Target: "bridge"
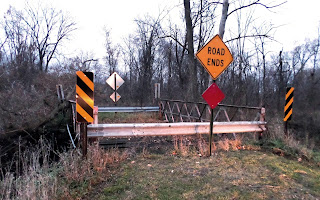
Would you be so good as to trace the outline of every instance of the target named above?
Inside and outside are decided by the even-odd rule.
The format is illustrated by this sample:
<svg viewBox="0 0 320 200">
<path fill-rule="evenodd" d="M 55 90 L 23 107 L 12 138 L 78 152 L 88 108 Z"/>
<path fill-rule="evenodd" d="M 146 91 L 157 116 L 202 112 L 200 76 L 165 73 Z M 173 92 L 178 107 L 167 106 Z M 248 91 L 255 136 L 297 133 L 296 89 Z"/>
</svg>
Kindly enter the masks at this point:
<svg viewBox="0 0 320 200">
<path fill-rule="evenodd" d="M 207 104 L 200 102 L 187 102 L 176 100 L 163 100 L 159 100 L 159 106 L 147 107 L 96 107 L 94 110 L 94 123 L 80 126 L 80 124 L 75 122 L 75 115 L 74 118 L 74 124 L 76 128 L 76 132 L 81 136 L 83 151 L 86 152 L 87 144 L 87 140 L 90 138 L 97 138 L 110 137 L 117 138 L 143 136 L 162 136 L 185 135 L 210 134 L 210 128 L 209 117 L 214 111 L 209 108 Z M 213 125 L 213 134 L 232 133 L 236 137 L 235 133 L 261 133 L 266 131 L 265 108 L 261 107 L 239 106 L 233 105 L 219 104 L 216 110 Z M 108 124 L 98 124 L 98 112 L 158 112 L 160 117 L 165 121 L 162 123 L 130 123 Z M 218 120 L 224 118 L 224 121 L 216 121 Z M 248 116 L 252 117 L 254 119 L 248 119 Z M 75 108 L 73 108 L 74 114 L 75 112 Z"/>
</svg>

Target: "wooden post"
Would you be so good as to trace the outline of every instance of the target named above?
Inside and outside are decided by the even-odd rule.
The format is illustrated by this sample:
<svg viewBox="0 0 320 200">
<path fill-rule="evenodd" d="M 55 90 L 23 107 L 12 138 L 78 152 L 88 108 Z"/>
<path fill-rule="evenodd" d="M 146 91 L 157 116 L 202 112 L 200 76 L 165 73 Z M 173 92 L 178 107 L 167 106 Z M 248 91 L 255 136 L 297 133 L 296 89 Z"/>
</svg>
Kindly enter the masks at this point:
<svg viewBox="0 0 320 200">
<path fill-rule="evenodd" d="M 265 121 L 265 109 L 266 108 L 262 107 L 260 113 L 260 121 L 263 122 Z M 262 139 L 262 135 L 263 133 L 262 131 L 259 135 L 259 138 L 257 139 L 261 140 Z M 264 126 L 261 128 L 265 128 L 265 125 L 261 125 Z"/>
<path fill-rule="evenodd" d="M 165 111 L 162 109 L 165 109 L 161 106 L 163 105 L 160 99 L 159 99 L 158 103 L 159 107 L 159 119 L 162 120 L 163 120 L 163 115 L 162 111 Z"/>
<path fill-rule="evenodd" d="M 159 102 L 160 96 L 160 83 L 155 83 L 154 92 L 154 97 L 153 101 L 154 105 L 158 100 Z"/>
<path fill-rule="evenodd" d="M 56 85 L 57 90 L 57 94 L 59 102 L 61 102 L 62 103 L 65 99 L 63 89 L 61 84 L 57 84 L 59 85 Z"/>
<path fill-rule="evenodd" d="M 94 118 L 93 124 L 98 124 L 98 106 L 94 106 L 93 114 L 93 118 Z"/>
<path fill-rule="evenodd" d="M 80 148 L 82 139 L 80 129 L 80 124 L 82 123 L 76 122 L 76 128 L 75 126 L 76 135 L 76 139 L 78 139 L 77 148 Z"/>
<path fill-rule="evenodd" d="M 80 135 L 82 143 L 82 153 L 83 157 L 86 157 L 87 155 L 87 123 L 80 123 Z"/>
</svg>

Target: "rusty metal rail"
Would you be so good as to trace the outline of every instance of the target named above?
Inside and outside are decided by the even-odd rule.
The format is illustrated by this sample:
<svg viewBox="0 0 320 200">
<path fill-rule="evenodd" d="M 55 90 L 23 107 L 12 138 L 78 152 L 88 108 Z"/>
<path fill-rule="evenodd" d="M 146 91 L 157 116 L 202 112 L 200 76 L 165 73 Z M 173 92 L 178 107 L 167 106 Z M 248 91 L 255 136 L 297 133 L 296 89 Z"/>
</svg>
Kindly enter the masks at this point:
<svg viewBox="0 0 320 200">
<path fill-rule="evenodd" d="M 166 122 L 204 122 L 209 121 L 209 117 L 207 117 L 211 115 L 211 110 L 207 104 L 202 102 L 190 102 L 186 101 L 174 100 L 161 99 L 159 102 L 160 113 Z M 240 106 L 223 104 L 219 104 L 215 110 L 216 114 L 215 121 L 218 120 L 219 115 L 224 114 L 224 118 L 223 121 L 257 121 L 261 120 L 261 116 L 262 114 L 264 119 L 264 107 Z M 231 114 L 231 117 L 228 116 Z"/>
<path fill-rule="evenodd" d="M 208 134 L 210 126 L 208 122 L 189 122 L 185 123 L 154 123 L 118 124 L 94 124 L 88 125 L 88 130 L 87 128 L 89 138 L 98 137 L 121 137 L 144 136 L 158 136 L 181 135 Z M 237 121 L 233 122 L 214 122 L 213 127 L 213 133 L 217 134 L 220 133 L 237 133 L 252 132 L 256 133 L 265 131 L 266 122 L 260 121 L 250 122 L 252 121 Z"/>
</svg>

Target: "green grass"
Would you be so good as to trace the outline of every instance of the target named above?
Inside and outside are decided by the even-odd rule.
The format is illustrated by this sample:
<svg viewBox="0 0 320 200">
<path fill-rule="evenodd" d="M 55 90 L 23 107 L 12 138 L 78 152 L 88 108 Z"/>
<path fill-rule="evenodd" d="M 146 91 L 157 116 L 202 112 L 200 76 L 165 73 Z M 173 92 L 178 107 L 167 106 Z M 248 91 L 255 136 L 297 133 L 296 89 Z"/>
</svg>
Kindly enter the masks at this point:
<svg viewBox="0 0 320 200">
<path fill-rule="evenodd" d="M 120 118 L 129 118 L 127 117 L 131 114 L 127 113 L 102 113 L 101 112 L 99 113 L 98 114 L 99 123 L 101 121 L 107 120 L 105 119 L 114 120 Z"/>
<path fill-rule="evenodd" d="M 134 163 L 129 161 L 121 166 L 117 170 L 105 184 L 101 193 L 98 193 L 95 199 L 304 199 L 315 199 L 320 197 L 320 168 L 313 166 L 307 166 L 296 161 L 277 156 L 273 154 L 256 151 L 237 151 L 235 152 L 220 152 L 216 155 L 210 158 L 192 157 L 181 157 L 166 155 L 155 154 L 144 156 L 139 156 L 135 158 Z"/>
<path fill-rule="evenodd" d="M 158 119 L 158 113 L 147 113 L 143 112 L 129 113 L 125 113 L 120 112 L 116 113 L 99 113 L 98 115 L 98 119 L 99 123 L 147 123 L 160 122 L 162 121 Z"/>
</svg>

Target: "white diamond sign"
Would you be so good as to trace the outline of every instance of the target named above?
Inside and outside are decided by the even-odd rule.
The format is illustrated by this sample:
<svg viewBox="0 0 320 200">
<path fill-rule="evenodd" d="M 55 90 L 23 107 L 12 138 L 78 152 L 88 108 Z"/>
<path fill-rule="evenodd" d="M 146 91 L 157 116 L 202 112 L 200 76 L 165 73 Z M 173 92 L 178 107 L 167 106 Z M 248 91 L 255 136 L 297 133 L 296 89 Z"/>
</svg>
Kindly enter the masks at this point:
<svg viewBox="0 0 320 200">
<path fill-rule="evenodd" d="M 106 82 L 113 90 L 117 90 L 124 82 L 124 81 L 115 71 L 106 81 Z"/>
<path fill-rule="evenodd" d="M 106 81 L 106 82 L 114 91 L 114 92 L 110 97 L 115 103 L 116 105 L 116 102 L 122 97 L 116 92 L 119 87 L 124 83 L 124 81 L 115 71 Z"/>
<path fill-rule="evenodd" d="M 118 93 L 114 92 L 110 97 L 114 102 L 118 101 L 121 97 Z"/>
</svg>

